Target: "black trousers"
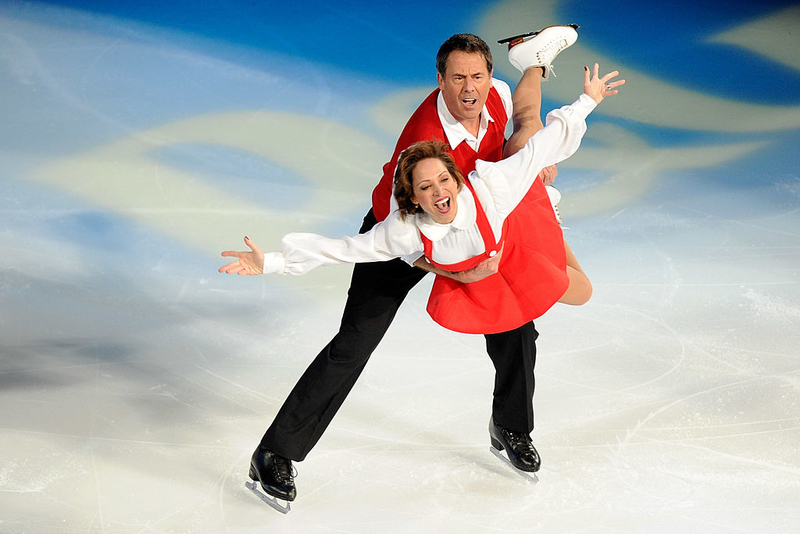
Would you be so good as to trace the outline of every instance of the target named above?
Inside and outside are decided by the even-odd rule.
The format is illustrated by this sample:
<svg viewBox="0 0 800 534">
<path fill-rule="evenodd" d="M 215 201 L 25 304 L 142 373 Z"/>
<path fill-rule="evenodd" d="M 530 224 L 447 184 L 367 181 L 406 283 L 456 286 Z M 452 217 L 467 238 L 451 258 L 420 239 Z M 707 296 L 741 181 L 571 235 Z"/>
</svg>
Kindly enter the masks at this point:
<svg viewBox="0 0 800 534">
<path fill-rule="evenodd" d="M 356 382 L 367 362 L 387 331 L 406 295 L 427 273 L 397 258 L 393 261 L 355 264 L 339 331 L 308 367 L 291 392 L 263 437 L 260 446 L 295 461 L 302 461 L 320 438 Z M 487 351 L 496 369 L 492 409 L 493 417 L 498 424 L 508 429 L 523 432 L 531 432 L 534 424 L 532 399 L 535 385 L 534 370 L 536 355 L 535 339 L 539 336 L 531 321 L 514 331 L 485 335 Z M 371 209 L 366 216 L 360 232 L 366 232 L 377 222 Z"/>
</svg>

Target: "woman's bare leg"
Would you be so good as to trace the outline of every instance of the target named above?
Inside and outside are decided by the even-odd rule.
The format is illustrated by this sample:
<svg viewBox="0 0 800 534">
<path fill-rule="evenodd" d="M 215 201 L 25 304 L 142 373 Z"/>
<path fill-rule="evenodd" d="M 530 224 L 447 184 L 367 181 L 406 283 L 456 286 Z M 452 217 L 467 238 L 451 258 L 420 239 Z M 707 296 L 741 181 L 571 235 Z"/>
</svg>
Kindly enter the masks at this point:
<svg viewBox="0 0 800 534">
<path fill-rule="evenodd" d="M 592 287 L 591 283 L 579 264 L 574 254 L 566 241 L 564 243 L 566 252 L 567 266 L 567 272 L 569 279 L 569 286 L 567 290 L 558 302 L 573 305 L 582 305 L 588 302 L 592 294 Z"/>
<path fill-rule="evenodd" d="M 514 129 L 513 133 L 505 144 L 503 157 L 505 158 L 515 153 L 525 145 L 529 138 L 543 127 L 541 116 L 541 85 L 543 77 L 543 69 L 539 67 L 531 67 L 524 72 L 512 95 L 513 111 L 513 121 Z"/>
</svg>

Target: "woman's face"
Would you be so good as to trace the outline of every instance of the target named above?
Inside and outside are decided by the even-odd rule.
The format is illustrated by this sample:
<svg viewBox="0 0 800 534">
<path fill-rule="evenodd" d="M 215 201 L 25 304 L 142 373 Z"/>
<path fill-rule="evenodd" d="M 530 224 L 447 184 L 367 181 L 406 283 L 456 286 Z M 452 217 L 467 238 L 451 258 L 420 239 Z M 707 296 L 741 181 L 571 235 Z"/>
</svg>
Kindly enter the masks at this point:
<svg viewBox="0 0 800 534">
<path fill-rule="evenodd" d="M 436 222 L 442 224 L 452 223 L 457 211 L 457 201 L 458 183 L 451 175 L 442 161 L 433 157 L 419 161 L 412 172 L 413 195 L 411 201 L 417 204 Z"/>
</svg>

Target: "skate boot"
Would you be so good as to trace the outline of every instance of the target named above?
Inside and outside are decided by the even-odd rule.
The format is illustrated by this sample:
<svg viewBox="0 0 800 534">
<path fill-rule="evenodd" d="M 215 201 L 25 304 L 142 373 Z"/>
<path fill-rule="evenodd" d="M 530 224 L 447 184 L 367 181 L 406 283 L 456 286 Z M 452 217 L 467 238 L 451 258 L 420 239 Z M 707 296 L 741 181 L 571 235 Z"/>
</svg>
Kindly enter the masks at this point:
<svg viewBox="0 0 800 534">
<path fill-rule="evenodd" d="M 561 195 L 559 191 L 554 187 L 550 185 L 546 185 L 545 188 L 547 192 L 551 202 L 557 223 L 560 225 L 562 224 L 562 219 L 559 212 L 558 205 L 561 199 Z"/>
<path fill-rule="evenodd" d="M 249 473 L 250 479 L 259 483 L 262 490 L 270 496 L 287 501 L 292 501 L 297 497 L 291 460 L 270 451 L 258 447 L 251 458 Z"/>
<path fill-rule="evenodd" d="M 508 43 L 509 49 L 508 55 L 510 63 L 523 73 L 530 67 L 542 67 L 544 71 L 543 79 L 547 80 L 552 69 L 552 62 L 559 53 L 576 42 L 578 36 L 576 24 L 566 25 L 550 26 L 538 31 L 502 39 L 498 43 Z"/>
<path fill-rule="evenodd" d="M 539 455 L 532 443 L 530 436 L 526 433 L 509 431 L 497 425 L 492 418 L 489 424 L 489 432 L 492 447 L 497 451 L 499 457 L 499 451 L 505 450 L 510 464 L 514 467 L 525 472 L 535 472 L 539 470 L 541 463 Z"/>
</svg>

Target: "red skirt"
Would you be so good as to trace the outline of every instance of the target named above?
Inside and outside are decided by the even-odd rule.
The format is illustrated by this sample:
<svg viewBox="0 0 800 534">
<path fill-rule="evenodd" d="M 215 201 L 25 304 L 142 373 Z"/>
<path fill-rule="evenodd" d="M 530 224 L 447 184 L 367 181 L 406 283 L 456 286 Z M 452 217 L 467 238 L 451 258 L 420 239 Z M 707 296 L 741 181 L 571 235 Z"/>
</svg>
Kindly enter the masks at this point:
<svg viewBox="0 0 800 534">
<path fill-rule="evenodd" d="M 527 194 L 505 221 L 503 254 L 497 273 L 477 282 L 466 284 L 441 276 L 436 276 L 427 306 L 427 311 L 434 321 L 447 329 L 462 333 L 481 334 L 499 333 L 513 330 L 542 315 L 562 297 L 569 285 L 566 269 L 566 255 L 561 227 L 556 221 L 551 202 L 542 182 L 538 178 Z"/>
</svg>

